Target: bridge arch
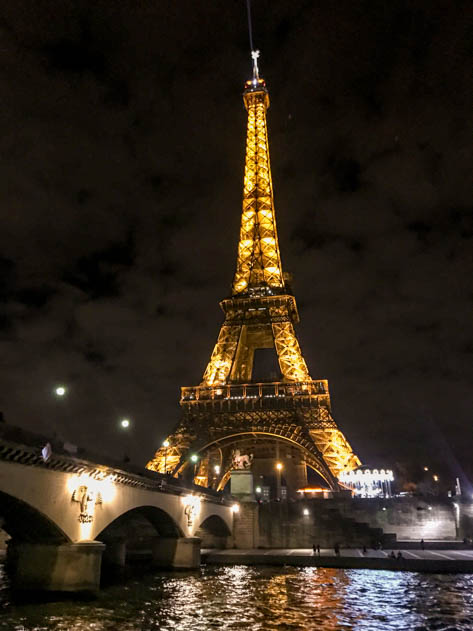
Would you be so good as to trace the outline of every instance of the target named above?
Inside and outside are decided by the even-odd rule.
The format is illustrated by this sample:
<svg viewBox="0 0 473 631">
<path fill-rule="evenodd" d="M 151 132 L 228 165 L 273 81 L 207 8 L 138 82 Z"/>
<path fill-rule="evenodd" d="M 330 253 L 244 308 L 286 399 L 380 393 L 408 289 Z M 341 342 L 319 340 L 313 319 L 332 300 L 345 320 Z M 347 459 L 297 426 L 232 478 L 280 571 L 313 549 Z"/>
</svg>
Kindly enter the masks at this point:
<svg viewBox="0 0 473 631">
<path fill-rule="evenodd" d="M 67 543 L 72 541 L 60 527 L 43 513 L 26 502 L 3 491 L 0 491 L 0 516 L 3 520 L 2 527 L 15 542 L 22 543 Z"/>
<path fill-rule="evenodd" d="M 150 505 L 144 505 L 135 507 L 121 514 L 111 521 L 96 537 L 99 540 L 103 540 L 119 538 L 132 538 L 139 532 L 155 536 L 157 535 L 168 538 L 178 538 L 183 536 L 182 530 L 171 516 L 164 510 L 158 507 Z"/>
<path fill-rule="evenodd" d="M 228 540 L 232 533 L 228 525 L 222 517 L 216 514 L 213 514 L 206 517 L 202 522 L 196 532 L 196 536 L 201 539 L 201 548 L 225 548 Z"/>
</svg>

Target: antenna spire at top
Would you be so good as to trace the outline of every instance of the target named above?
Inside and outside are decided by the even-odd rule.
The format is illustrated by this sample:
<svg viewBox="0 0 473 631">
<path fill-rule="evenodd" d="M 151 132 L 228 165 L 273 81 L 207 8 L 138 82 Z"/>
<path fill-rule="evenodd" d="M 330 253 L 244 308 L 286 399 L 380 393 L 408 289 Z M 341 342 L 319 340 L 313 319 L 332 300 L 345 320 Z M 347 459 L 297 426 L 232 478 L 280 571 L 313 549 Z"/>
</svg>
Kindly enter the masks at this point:
<svg viewBox="0 0 473 631">
<path fill-rule="evenodd" d="M 251 10 L 251 0 L 247 0 L 248 30 L 249 28 L 249 39 L 251 56 L 253 60 L 253 80 L 255 81 L 259 80 L 259 70 L 257 60 L 260 54 L 260 50 L 254 50 L 252 29 Z"/>
<path fill-rule="evenodd" d="M 253 60 L 253 79 L 255 80 L 259 80 L 259 74 L 258 61 L 257 61 L 260 55 L 260 51 L 258 50 L 252 50 L 251 52 L 251 56 Z"/>
</svg>

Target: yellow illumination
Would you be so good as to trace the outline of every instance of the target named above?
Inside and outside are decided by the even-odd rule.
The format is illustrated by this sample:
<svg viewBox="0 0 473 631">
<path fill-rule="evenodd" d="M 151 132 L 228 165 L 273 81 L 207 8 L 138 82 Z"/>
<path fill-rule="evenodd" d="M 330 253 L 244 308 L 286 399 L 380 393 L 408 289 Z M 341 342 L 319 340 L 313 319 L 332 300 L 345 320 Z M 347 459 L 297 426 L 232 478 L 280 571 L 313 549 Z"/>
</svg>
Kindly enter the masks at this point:
<svg viewBox="0 0 473 631">
<path fill-rule="evenodd" d="M 270 287 L 284 287 L 273 207 L 274 207 L 267 131 L 266 112 L 269 102 L 267 95 L 264 91 L 245 93 L 244 98 L 248 113 L 247 138 L 243 195 L 243 207 L 237 265 L 233 286 L 233 295 L 243 293 L 248 286 L 258 286 L 262 280 Z M 253 237 L 250 242 L 249 235 Z"/>
<path fill-rule="evenodd" d="M 201 500 L 199 496 L 193 495 L 186 495 L 181 499 L 184 509 L 184 513 L 187 519 L 187 525 L 189 529 L 193 528 L 200 514 L 201 510 Z"/>
<path fill-rule="evenodd" d="M 244 100 L 248 115 L 242 208 L 236 268 L 232 286 L 232 296 L 221 303 L 225 318 L 199 388 L 183 388 L 181 402 L 185 414 L 171 436 L 171 453 L 161 447 L 147 466 L 154 471 L 180 473 L 189 461 L 189 449 L 198 443 L 202 451 L 198 470 L 194 471 L 194 482 L 204 485 L 223 486 L 226 482 L 228 473 L 222 463 L 223 476 L 215 476 L 212 469 L 215 454 L 203 446 L 207 440 L 219 440 L 246 427 L 259 434 L 270 432 L 287 438 L 289 425 L 294 440 L 311 459 L 311 465 L 325 479 L 332 490 L 337 488 L 339 476 L 357 468 L 361 463 L 331 416 L 330 399 L 327 382 L 313 382 L 293 327 L 299 321 L 295 299 L 286 293 L 279 249 L 274 206 L 266 119 L 269 97 L 263 83 L 245 91 Z M 273 347 L 276 352 L 282 377 L 274 385 L 274 389 L 254 382 L 253 367 L 256 350 Z M 278 462 L 278 477 L 284 465 Z M 324 489 L 314 489 L 313 493 L 321 493 Z"/>
</svg>

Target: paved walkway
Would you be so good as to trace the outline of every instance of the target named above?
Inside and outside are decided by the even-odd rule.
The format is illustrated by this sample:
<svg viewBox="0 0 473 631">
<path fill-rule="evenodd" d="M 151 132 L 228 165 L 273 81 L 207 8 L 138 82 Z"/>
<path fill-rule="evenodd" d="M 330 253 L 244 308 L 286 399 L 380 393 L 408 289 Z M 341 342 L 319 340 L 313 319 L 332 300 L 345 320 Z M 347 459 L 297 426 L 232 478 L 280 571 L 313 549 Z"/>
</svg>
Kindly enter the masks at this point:
<svg viewBox="0 0 473 631">
<path fill-rule="evenodd" d="M 328 567 L 385 569 L 439 572 L 473 572 L 473 550 L 457 550 L 453 549 L 431 550 L 394 550 L 395 560 L 391 556 L 391 550 L 369 550 L 365 553 L 360 549 L 341 549 L 338 557 L 332 549 L 322 549 L 320 555 L 313 553 L 312 549 L 263 549 L 241 550 L 236 549 L 218 550 L 202 550 L 202 562 L 211 564 L 276 565 L 306 565 Z M 399 551 L 403 555 L 401 559 L 396 558 Z"/>
</svg>

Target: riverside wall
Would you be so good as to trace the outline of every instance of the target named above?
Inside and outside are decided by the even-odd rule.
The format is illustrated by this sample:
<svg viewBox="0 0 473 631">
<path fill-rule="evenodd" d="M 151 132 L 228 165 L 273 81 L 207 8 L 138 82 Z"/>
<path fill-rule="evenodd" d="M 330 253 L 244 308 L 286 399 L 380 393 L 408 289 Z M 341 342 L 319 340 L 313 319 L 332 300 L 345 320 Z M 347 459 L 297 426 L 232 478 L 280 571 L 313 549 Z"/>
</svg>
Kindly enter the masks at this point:
<svg viewBox="0 0 473 631">
<path fill-rule="evenodd" d="M 451 498 L 439 498 L 434 496 L 412 497 L 391 498 L 387 500 L 354 498 L 347 500 L 330 499 L 338 509 L 342 515 L 350 517 L 359 522 L 366 522 L 370 527 L 382 529 L 384 533 L 390 533 L 395 534 L 398 540 L 455 540 L 458 536 L 458 526 L 454 502 Z"/>
<path fill-rule="evenodd" d="M 395 545 L 396 540 L 419 543 L 422 539 L 426 542 L 438 540 L 453 542 L 466 536 L 469 529 L 473 530 L 473 507 L 469 507 L 468 514 L 451 498 L 421 497 L 392 498 L 387 500 L 351 498 L 342 496 L 331 499 L 312 499 L 283 502 L 271 502 L 258 504 L 254 502 L 240 503 L 240 512 L 235 524 L 234 543 L 235 548 L 309 548 L 317 544 L 323 547 L 332 547 L 337 544 L 347 547 L 375 546 L 380 543 L 387 547 Z"/>
</svg>

